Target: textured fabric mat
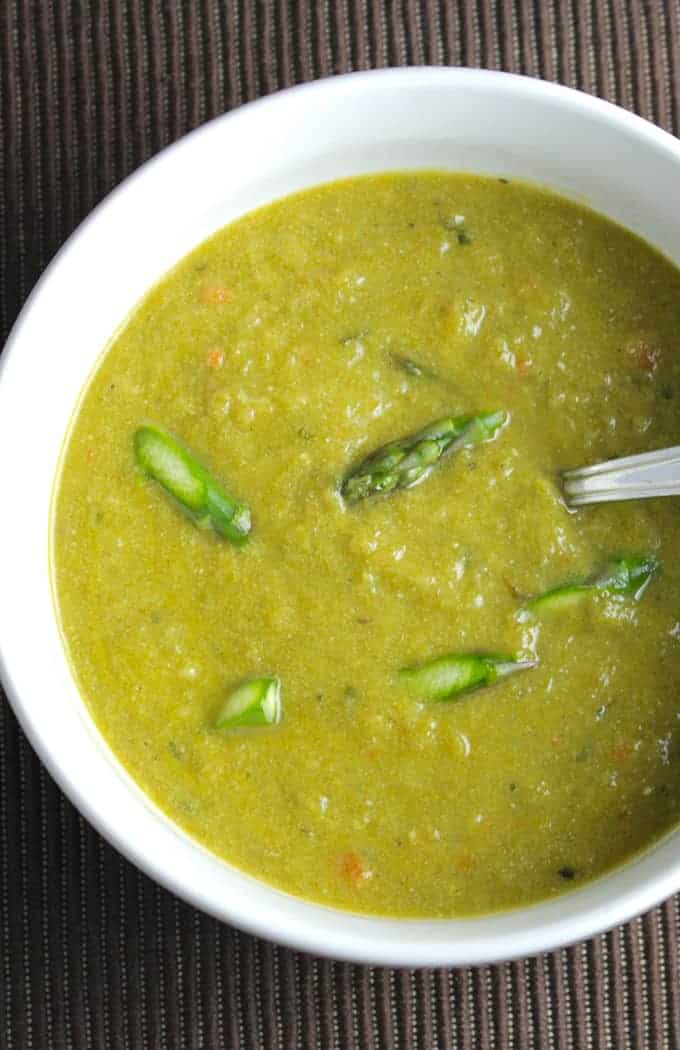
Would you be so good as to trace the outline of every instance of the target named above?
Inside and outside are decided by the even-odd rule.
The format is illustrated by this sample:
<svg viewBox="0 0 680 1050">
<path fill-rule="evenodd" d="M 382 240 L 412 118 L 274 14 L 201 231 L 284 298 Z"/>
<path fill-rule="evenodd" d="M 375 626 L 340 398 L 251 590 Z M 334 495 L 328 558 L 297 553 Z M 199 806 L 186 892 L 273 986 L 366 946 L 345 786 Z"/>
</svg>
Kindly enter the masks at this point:
<svg viewBox="0 0 680 1050">
<path fill-rule="evenodd" d="M 334 964 L 275 947 L 210 920 L 157 887 L 102 841 L 60 794 L 24 739 L 4 699 L 0 696 L 0 1048 L 376 1048 L 598 1047 L 680 1048 L 680 905 L 677 898 L 627 926 L 572 949 L 513 964 L 454 971 L 403 972 Z M 238 104 L 292 83 L 359 68 L 420 63 L 484 66 L 541 76 L 585 89 L 628 107 L 677 134 L 680 129 L 680 0 L 320 0 L 316 3 L 299 0 L 0 0 L 0 332 L 4 337 L 33 283 L 61 243 L 98 200 L 141 162 L 197 124 Z"/>
</svg>

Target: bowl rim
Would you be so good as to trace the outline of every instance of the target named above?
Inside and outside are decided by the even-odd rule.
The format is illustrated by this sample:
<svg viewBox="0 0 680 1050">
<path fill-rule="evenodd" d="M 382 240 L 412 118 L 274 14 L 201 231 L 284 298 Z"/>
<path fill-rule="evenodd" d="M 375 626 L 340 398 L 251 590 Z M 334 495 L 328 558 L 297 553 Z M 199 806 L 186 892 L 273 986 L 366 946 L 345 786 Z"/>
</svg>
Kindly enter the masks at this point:
<svg viewBox="0 0 680 1050">
<path fill-rule="evenodd" d="M 218 900 L 216 892 L 210 899 L 187 883 L 137 842 L 131 842 L 121 827 L 102 812 L 94 793 L 84 794 L 69 770 L 58 760 L 12 678 L 12 658 L 0 634 L 0 678 L 17 719 L 39 757 L 66 796 L 104 838 L 148 876 L 194 906 L 245 931 L 298 950 L 349 962 L 408 967 L 497 963 L 560 948 L 627 921 L 654 906 L 680 888 L 680 862 L 642 884 L 633 884 L 627 892 L 611 898 L 608 905 L 588 908 L 569 922 L 551 921 L 510 942 L 499 931 L 467 944 L 462 954 L 454 932 L 446 942 L 428 943 L 425 937 L 403 940 L 397 935 L 378 944 L 371 942 L 369 928 L 377 922 L 404 931 L 434 924 L 460 928 L 483 925 L 483 918 L 447 920 L 398 919 L 357 915 L 294 897 L 304 907 L 328 912 L 338 920 L 337 940 L 330 944 L 327 931 L 308 923 L 303 932 L 288 917 L 273 916 L 270 910 L 244 912 L 238 901 Z M 353 72 L 297 85 L 247 103 L 204 123 L 151 157 L 101 200 L 61 246 L 31 291 L 12 328 L 0 359 L 0 391 L 11 359 L 20 352 L 25 326 L 66 255 L 76 250 L 83 235 L 104 214 L 113 210 L 121 196 L 193 147 L 195 142 L 256 111 L 290 105 L 290 99 L 310 94 L 333 96 L 352 84 L 358 89 L 377 80 L 398 85 L 439 82 L 459 86 L 499 83 L 523 96 L 525 101 L 549 95 L 571 109 L 594 113 L 664 151 L 680 164 L 680 141 L 650 122 L 611 103 L 572 88 L 521 75 L 462 67 L 415 66 Z M 365 920 L 366 934 L 361 941 L 341 934 L 344 917 L 349 926 L 354 919 Z M 526 914 L 529 928 L 531 914 L 540 904 L 487 917 L 493 922 L 505 915 Z M 292 896 L 254 878 L 255 883 L 286 899 Z M 576 891 L 555 898 L 566 904 L 581 891 Z M 597 883 L 611 879 L 616 872 L 599 877 Z"/>
</svg>

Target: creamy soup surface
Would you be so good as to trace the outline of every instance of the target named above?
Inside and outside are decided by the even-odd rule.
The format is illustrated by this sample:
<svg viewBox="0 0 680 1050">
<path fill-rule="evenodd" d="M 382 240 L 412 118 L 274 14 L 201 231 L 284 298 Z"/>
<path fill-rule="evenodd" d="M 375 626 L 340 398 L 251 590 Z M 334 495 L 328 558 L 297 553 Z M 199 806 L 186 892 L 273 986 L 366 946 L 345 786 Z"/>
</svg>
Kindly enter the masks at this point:
<svg viewBox="0 0 680 1050">
<path fill-rule="evenodd" d="M 227 862 L 292 893 L 351 911 L 417 917 L 469 915 L 516 907 L 569 890 L 619 864 L 671 829 L 680 818 L 680 502 L 670 499 L 566 510 L 557 478 L 562 469 L 680 442 L 680 272 L 640 239 L 576 204 L 518 181 L 424 171 L 351 179 L 286 198 L 224 228 L 189 255 L 145 297 L 113 340 L 86 390 L 67 441 L 54 507 L 52 555 L 56 598 L 66 649 L 83 697 L 110 747 L 146 792 L 176 823 Z M 196 525 L 134 459 L 133 436 L 146 423 L 165 428 L 252 511 L 252 532 L 243 547 Z M 418 486 L 348 503 L 340 494 L 341 481 L 371 452 L 443 418 L 495 410 L 508 414 L 494 439 L 444 455 Z M 408 691 L 398 671 L 450 653 L 502 653 L 538 665 L 450 699 L 434 703 Z M 633 554 L 658 559 L 659 569 L 638 599 L 595 588 L 545 615 L 524 615 L 527 600 L 571 581 L 592 580 L 610 559 Z M 217 730 L 216 717 L 234 684 L 264 674 L 279 676 L 283 714 L 280 724 Z"/>
</svg>

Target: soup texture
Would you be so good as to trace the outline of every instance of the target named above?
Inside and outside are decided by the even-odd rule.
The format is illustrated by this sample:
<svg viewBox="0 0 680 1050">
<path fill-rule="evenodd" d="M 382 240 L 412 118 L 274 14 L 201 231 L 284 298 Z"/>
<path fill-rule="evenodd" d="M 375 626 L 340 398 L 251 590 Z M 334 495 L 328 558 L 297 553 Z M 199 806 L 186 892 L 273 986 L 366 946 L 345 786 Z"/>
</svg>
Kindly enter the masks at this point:
<svg viewBox="0 0 680 1050">
<path fill-rule="evenodd" d="M 149 292 L 111 343 L 84 394 L 68 438 L 55 497 L 52 540 L 55 592 L 65 645 L 83 697 L 112 750 L 152 799 L 187 832 L 228 862 L 291 893 L 352 911 L 416 917 L 461 916 L 517 907 L 571 889 L 625 861 L 675 825 L 680 815 L 680 503 L 671 499 L 567 510 L 560 495 L 560 470 L 680 442 L 680 272 L 632 234 L 572 202 L 518 181 L 434 172 L 354 178 L 289 197 L 237 221 L 200 246 Z M 163 427 L 251 511 L 253 528 L 242 546 L 192 520 L 135 456 L 135 435 L 145 426 Z M 380 446 L 415 435 L 436 420 L 499 411 L 503 421 L 486 440 L 457 442 L 417 486 L 348 499 L 343 480 Z M 419 678 L 398 673 L 446 654 L 497 654 L 532 665 L 480 688 L 433 702 Z M 217 729 L 221 707 L 238 682 L 267 674 L 280 680 L 281 723 Z M 602 567 L 635 554 L 658 566 L 641 594 L 617 589 Z M 595 585 L 560 593 L 544 607 L 529 600 L 576 580 Z M 438 444 L 429 437 L 418 449 L 436 457 Z"/>
</svg>

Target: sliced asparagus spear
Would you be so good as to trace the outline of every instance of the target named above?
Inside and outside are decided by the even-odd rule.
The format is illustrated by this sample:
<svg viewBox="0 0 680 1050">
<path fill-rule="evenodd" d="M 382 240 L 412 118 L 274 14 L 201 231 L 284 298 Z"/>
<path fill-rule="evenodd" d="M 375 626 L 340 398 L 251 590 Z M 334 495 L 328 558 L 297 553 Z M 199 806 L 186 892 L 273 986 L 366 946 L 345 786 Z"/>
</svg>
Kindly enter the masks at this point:
<svg viewBox="0 0 680 1050">
<path fill-rule="evenodd" d="M 660 567 L 658 559 L 653 555 L 631 555 L 613 560 L 606 564 L 593 582 L 595 589 L 609 593 L 626 595 L 632 597 L 637 601 L 641 598 L 645 590 Z"/>
<path fill-rule="evenodd" d="M 594 592 L 627 596 L 639 600 L 653 577 L 659 568 L 658 560 L 652 555 L 633 555 L 611 560 L 605 565 L 599 573 L 589 580 L 569 583 L 552 589 L 530 600 L 525 604 L 524 609 L 535 615 L 561 610 L 576 604 L 585 596 Z"/>
<path fill-rule="evenodd" d="M 215 727 L 220 730 L 246 726 L 272 725 L 280 722 L 282 713 L 280 680 L 276 677 L 260 677 L 245 680 L 233 689 L 227 697 L 215 721 Z"/>
<path fill-rule="evenodd" d="M 359 464 L 344 480 L 341 491 L 347 502 L 355 502 L 371 496 L 390 493 L 396 490 L 409 488 L 426 478 L 445 453 L 451 453 L 461 448 L 474 446 L 494 438 L 508 418 L 505 412 L 498 411 L 471 416 L 449 417 L 438 420 L 417 433 L 391 443 L 377 450 Z"/>
<path fill-rule="evenodd" d="M 245 543 L 251 528 L 250 508 L 231 496 L 216 478 L 198 462 L 190 451 L 165 430 L 156 426 L 143 426 L 136 431 L 134 437 L 134 449 L 137 462 L 146 474 L 157 481 L 180 505 L 199 527 L 211 527 L 220 535 L 239 545 Z"/>
<path fill-rule="evenodd" d="M 529 600 L 524 606 L 524 610 L 536 616 L 546 613 L 565 610 L 574 606 L 580 602 L 583 597 L 591 591 L 591 585 L 579 583 L 573 583 L 554 588 L 541 595 Z"/>
<path fill-rule="evenodd" d="M 487 654 L 447 654 L 426 663 L 400 670 L 399 676 L 411 693 L 425 700 L 438 701 L 451 699 L 469 691 L 492 684 L 499 678 L 536 666 L 536 661 L 521 661 L 510 657 Z"/>
</svg>

